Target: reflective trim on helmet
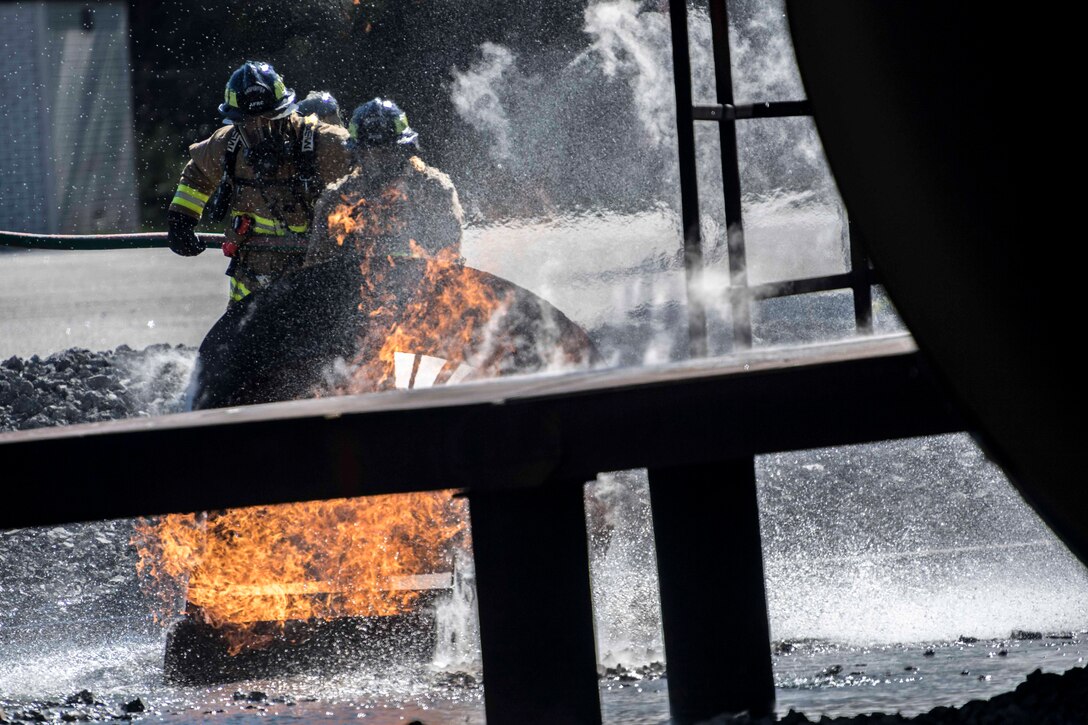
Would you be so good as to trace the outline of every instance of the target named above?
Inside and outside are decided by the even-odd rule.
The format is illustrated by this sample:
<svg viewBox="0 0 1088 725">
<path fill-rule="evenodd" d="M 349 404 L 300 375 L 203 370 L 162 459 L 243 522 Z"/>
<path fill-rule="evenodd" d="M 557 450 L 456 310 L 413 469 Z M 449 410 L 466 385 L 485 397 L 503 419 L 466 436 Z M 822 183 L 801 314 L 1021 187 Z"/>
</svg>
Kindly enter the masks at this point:
<svg viewBox="0 0 1088 725">
<path fill-rule="evenodd" d="M 280 78 L 277 77 L 274 82 L 274 90 L 275 96 L 277 100 L 283 98 L 286 93 L 286 89 L 285 85 Z"/>
<path fill-rule="evenodd" d="M 394 123 L 394 129 L 397 134 L 404 132 L 409 126 L 406 114 L 402 112 L 397 118 Z"/>
</svg>

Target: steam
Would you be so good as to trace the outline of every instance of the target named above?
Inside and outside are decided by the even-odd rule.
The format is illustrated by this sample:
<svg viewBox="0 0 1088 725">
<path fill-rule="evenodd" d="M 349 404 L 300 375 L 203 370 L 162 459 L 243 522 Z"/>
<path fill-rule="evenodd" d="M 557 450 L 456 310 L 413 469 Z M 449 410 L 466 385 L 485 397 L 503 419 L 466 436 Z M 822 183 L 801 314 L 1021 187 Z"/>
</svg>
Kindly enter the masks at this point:
<svg viewBox="0 0 1088 725">
<path fill-rule="evenodd" d="M 494 158 L 501 160 L 511 158 L 510 138 L 511 134 L 510 119 L 503 105 L 502 96 L 506 88 L 509 77 L 515 68 L 516 57 L 508 48 L 488 42 L 480 46 L 481 58 L 466 71 L 452 69 L 453 83 L 451 98 L 458 114 L 474 128 L 492 141 L 489 151 Z"/>
<path fill-rule="evenodd" d="M 582 15 L 586 45 L 559 64 L 536 55 L 518 55 L 495 43 L 481 44 L 477 60 L 466 70 L 452 69 L 451 99 L 462 120 L 485 140 L 490 155 L 467 159 L 461 171 L 473 214 L 464 245 L 467 263 L 520 284 L 549 300 L 589 331 L 609 365 L 663 364 L 687 357 L 686 296 L 697 293 L 708 317 L 711 355 L 732 351 L 728 241 L 730 225 L 725 220 L 718 127 L 711 123 L 696 123 L 696 147 L 705 269 L 689 291 L 684 278 L 669 15 L 636 0 L 591 1 Z M 752 120 L 737 124 L 748 284 L 762 284 L 847 271 L 849 265 L 847 223 L 810 118 Z M 743 3 L 730 9 L 732 80 L 737 103 L 804 99 L 781 4 Z M 713 47 L 707 6 L 699 3 L 688 8 L 693 95 L 696 103 L 716 102 Z M 841 321 L 815 324 L 806 313 L 803 332 L 794 321 L 779 319 L 793 307 L 778 302 L 762 307 L 776 315 L 767 333 L 753 329 L 756 344 L 801 336 L 808 342 L 846 335 Z M 843 308 L 851 325 L 853 311 Z"/>
<path fill-rule="evenodd" d="M 607 78 L 622 80 L 629 85 L 640 122 L 650 147 L 674 144 L 676 135 L 673 83 L 671 69 L 670 29 L 668 16 L 662 13 L 643 12 L 634 0 L 618 0 L 590 5 L 585 11 L 585 31 L 592 39 L 589 48 L 577 57 L 574 64 L 587 63 L 595 60 L 600 70 Z"/>
<path fill-rule="evenodd" d="M 454 552 L 453 586 L 449 596 L 439 601 L 436 607 L 437 641 L 432 667 L 440 671 L 452 671 L 477 670 L 482 663 L 480 646 L 478 613 L 476 599 L 474 561 L 468 548 L 457 547 Z"/>
<path fill-rule="evenodd" d="M 603 473 L 585 487 L 585 495 L 598 655 L 599 663 L 607 667 L 621 665 L 632 667 L 663 661 L 664 651 L 660 617 L 660 601 L 649 499 L 649 492 L 644 470 Z"/>
</svg>

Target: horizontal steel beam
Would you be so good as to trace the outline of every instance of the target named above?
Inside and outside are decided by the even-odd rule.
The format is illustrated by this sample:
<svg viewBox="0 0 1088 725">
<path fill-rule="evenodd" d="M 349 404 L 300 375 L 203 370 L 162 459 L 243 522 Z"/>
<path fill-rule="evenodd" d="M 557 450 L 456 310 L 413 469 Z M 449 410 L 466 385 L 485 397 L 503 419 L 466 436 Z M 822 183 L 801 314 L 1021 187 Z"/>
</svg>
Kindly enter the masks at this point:
<svg viewBox="0 0 1088 725">
<path fill-rule="evenodd" d="M 808 101 L 787 101 L 783 102 L 764 102 L 752 104 L 706 104 L 693 106 L 693 116 L 695 120 L 717 121 L 726 120 L 730 121 L 743 119 L 811 116 L 811 106 Z"/>
<path fill-rule="evenodd" d="M 877 272 L 867 269 L 835 275 L 767 283 L 748 287 L 746 291 L 753 300 L 759 300 L 845 289 L 851 289 L 860 284 L 880 284 L 880 277 Z"/>
<path fill-rule="evenodd" d="M 19 496 L 0 508 L 0 529 L 349 496 L 453 488 L 496 490 L 538 485 L 548 480 L 589 480 L 602 471 L 690 465 L 780 451 L 849 444 L 966 430 L 965 425 L 908 335 L 897 335 L 791 349 L 751 351 L 726 358 L 679 365 L 513 378 L 441 388 L 298 401 L 0 434 L 0 469 Z"/>
</svg>

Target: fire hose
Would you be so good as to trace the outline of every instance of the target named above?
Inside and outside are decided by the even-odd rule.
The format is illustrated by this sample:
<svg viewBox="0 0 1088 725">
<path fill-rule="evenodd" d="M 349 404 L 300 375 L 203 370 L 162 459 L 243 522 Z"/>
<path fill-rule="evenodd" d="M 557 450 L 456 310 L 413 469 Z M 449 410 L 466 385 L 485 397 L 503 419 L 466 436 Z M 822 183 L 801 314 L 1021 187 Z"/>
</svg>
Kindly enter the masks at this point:
<svg viewBox="0 0 1088 725">
<path fill-rule="evenodd" d="M 72 234 L 47 234 L 0 231 L 0 247 L 46 250 L 98 250 L 144 248 L 168 248 L 167 232 L 101 234 L 80 235 Z M 201 233 L 196 236 L 208 248 L 221 246 L 224 240 L 224 234 Z"/>
</svg>

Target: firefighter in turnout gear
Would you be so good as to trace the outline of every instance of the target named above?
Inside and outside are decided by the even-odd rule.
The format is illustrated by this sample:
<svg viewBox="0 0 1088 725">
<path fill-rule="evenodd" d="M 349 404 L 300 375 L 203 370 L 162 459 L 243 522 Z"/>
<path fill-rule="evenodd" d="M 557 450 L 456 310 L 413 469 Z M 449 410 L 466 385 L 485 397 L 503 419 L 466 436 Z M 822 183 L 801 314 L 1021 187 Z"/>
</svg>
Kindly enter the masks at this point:
<svg viewBox="0 0 1088 725">
<path fill-rule="evenodd" d="M 305 262 L 307 266 L 327 261 L 346 251 L 364 255 L 397 256 L 439 256 L 460 263 L 463 232 L 463 212 L 455 186 L 448 175 L 424 162 L 419 155 L 418 134 L 410 127 L 405 113 L 392 100 L 376 98 L 354 109 L 348 129 L 350 137 L 348 144 L 354 155 L 354 171 L 327 188 L 317 203 L 314 218 L 314 228 Z"/>
<path fill-rule="evenodd" d="M 236 302 L 303 264 L 315 201 L 326 186 L 350 172 L 351 154 L 347 147 L 348 133 L 342 126 L 324 123 L 315 116 L 299 116 L 294 91 L 286 87 L 280 75 L 267 62 L 247 61 L 230 75 L 219 111 L 228 123 L 188 149 L 190 155 L 169 209 L 169 247 L 177 254 L 190 257 L 204 250 L 194 230 L 204 215 L 225 225 L 223 252 L 230 260 L 226 273 L 230 278 L 230 301 Z"/>
</svg>

